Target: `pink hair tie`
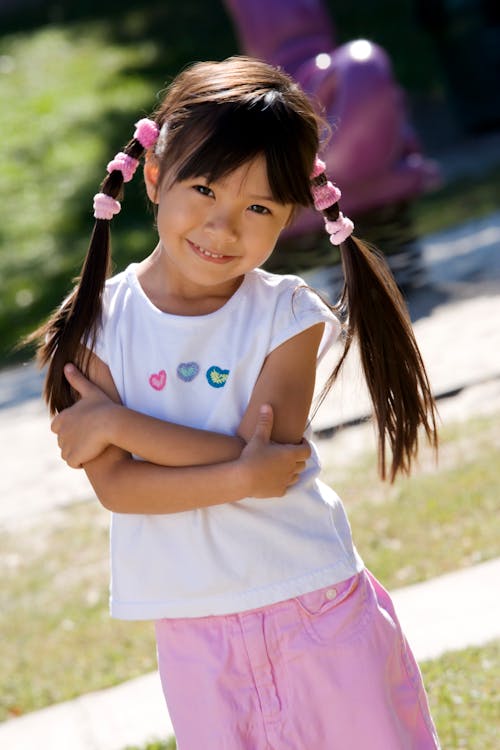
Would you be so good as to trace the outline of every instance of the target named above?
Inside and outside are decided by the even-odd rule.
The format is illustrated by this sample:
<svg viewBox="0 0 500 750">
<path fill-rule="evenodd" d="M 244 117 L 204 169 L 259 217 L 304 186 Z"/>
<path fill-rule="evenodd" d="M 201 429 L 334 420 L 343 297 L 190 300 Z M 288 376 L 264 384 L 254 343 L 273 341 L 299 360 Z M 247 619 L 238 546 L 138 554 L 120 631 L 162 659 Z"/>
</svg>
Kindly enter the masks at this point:
<svg viewBox="0 0 500 750">
<path fill-rule="evenodd" d="M 352 234 L 354 227 L 354 223 L 340 212 L 336 221 L 325 221 L 325 226 L 326 230 L 330 236 L 330 242 L 335 246 L 339 245 L 347 239 Z"/>
<path fill-rule="evenodd" d="M 123 152 L 119 152 L 115 156 L 112 161 L 109 162 L 107 166 L 107 172 L 110 173 L 113 171 L 121 171 L 123 176 L 123 181 L 128 182 L 132 179 L 139 163 L 139 161 Z"/>
<path fill-rule="evenodd" d="M 151 148 L 157 141 L 159 134 L 159 129 L 156 123 L 152 119 L 144 118 L 135 123 L 136 129 L 134 133 L 134 138 L 146 149 Z"/>
<path fill-rule="evenodd" d="M 114 215 L 120 212 L 121 206 L 119 202 L 107 194 L 99 193 L 94 196 L 93 202 L 94 212 L 94 217 L 97 219 L 111 220 Z"/>
<path fill-rule="evenodd" d="M 316 156 L 314 165 L 313 170 L 310 176 L 311 181 L 312 180 L 317 177 L 321 174 L 326 171 L 326 164 L 317 156 Z"/>
<path fill-rule="evenodd" d="M 340 200 L 341 194 L 341 190 L 329 181 L 325 184 L 312 186 L 311 191 L 313 197 L 315 209 L 319 211 L 323 211 L 336 203 Z"/>
</svg>

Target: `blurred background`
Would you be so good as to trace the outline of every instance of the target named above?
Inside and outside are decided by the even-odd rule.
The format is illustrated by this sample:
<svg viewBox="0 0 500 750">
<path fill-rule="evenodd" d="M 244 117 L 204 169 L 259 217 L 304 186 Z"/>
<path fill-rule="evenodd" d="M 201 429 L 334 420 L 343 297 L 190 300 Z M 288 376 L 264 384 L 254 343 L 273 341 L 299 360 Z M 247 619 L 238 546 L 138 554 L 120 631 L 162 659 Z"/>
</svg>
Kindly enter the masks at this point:
<svg viewBox="0 0 500 750">
<path fill-rule="evenodd" d="M 132 2 L 128 0 L 0 0 L 0 437 L 2 464 L 0 475 L 0 747 L 53 747 L 32 725 L 19 723 L 47 707 L 151 673 L 156 665 L 150 624 L 110 621 L 107 609 L 107 514 L 95 500 L 83 473 L 69 470 L 60 459 L 40 396 L 41 378 L 31 364 L 32 350 L 15 346 L 59 304 L 79 272 L 92 227 L 92 200 L 110 158 L 128 141 L 134 121 L 150 113 L 169 80 L 189 62 L 248 52 L 282 65 L 299 80 L 328 118 L 333 133 L 324 153 L 330 174 L 343 190 L 342 208 L 355 220 L 357 234 L 377 243 L 387 256 L 407 300 L 442 418 L 440 464 L 426 450 L 411 480 L 380 487 L 365 396 L 357 390 L 357 376 L 350 369 L 314 421 L 326 478 L 345 500 L 359 549 L 368 565 L 389 588 L 410 587 L 459 571 L 473 571 L 475 593 L 484 590 L 483 566 L 500 561 L 500 294 L 500 6 L 496 0 L 177 0 Z M 484 611 L 476 611 L 476 625 L 491 625 L 493 634 L 462 638 L 462 619 L 456 618 L 440 643 L 414 620 L 425 641 L 419 655 L 442 742 L 447 749 L 492 750 L 497 746 L 500 646 L 489 588 Z M 338 258 L 314 213 L 303 211 L 272 257 L 272 269 L 303 273 L 313 286 L 335 296 L 339 282 Z M 147 254 L 155 244 L 154 222 L 139 178 L 128 185 L 123 212 L 112 221 L 115 270 Z M 87 714 L 81 728 L 85 750 L 125 750 L 133 735 L 131 723 L 148 700 L 132 691 L 133 702 L 114 717 L 97 712 L 91 728 Z M 158 708 L 159 741 L 147 744 L 147 750 L 172 750 L 174 743 L 163 736 L 164 708 Z M 458 577 L 458 593 L 447 585 L 450 613 L 463 597 Z M 107 727 L 114 740 L 107 744 L 96 739 Z M 150 715 L 135 736 L 148 737 Z M 20 735 L 8 734 L 11 726 L 27 727 Z M 56 720 L 53 737 L 62 736 Z"/>
<path fill-rule="evenodd" d="M 344 192 L 342 207 L 356 220 L 358 234 L 376 243 L 388 254 L 402 287 L 423 284 L 419 244 L 421 235 L 491 211 L 496 205 L 500 180 L 498 139 L 499 125 L 500 16 L 497 2 L 390 0 L 276 0 L 269 2 L 234 0 L 187 0 L 183 3 L 80 0 L 0 0 L 0 162 L 0 366 L 27 356 L 13 347 L 60 302 L 79 270 L 91 228 L 90 203 L 108 160 L 128 139 L 132 122 L 155 107 L 157 95 L 180 68 L 197 59 L 219 59 L 244 50 L 285 66 L 325 110 L 333 132 L 326 154 L 329 170 Z M 301 215 L 271 260 L 271 269 L 300 271 L 320 265 L 333 266 L 337 259 L 313 213 Z M 126 208 L 112 225 L 116 267 L 146 253 L 153 243 L 152 218 L 146 207 L 139 179 L 127 187 Z"/>
</svg>

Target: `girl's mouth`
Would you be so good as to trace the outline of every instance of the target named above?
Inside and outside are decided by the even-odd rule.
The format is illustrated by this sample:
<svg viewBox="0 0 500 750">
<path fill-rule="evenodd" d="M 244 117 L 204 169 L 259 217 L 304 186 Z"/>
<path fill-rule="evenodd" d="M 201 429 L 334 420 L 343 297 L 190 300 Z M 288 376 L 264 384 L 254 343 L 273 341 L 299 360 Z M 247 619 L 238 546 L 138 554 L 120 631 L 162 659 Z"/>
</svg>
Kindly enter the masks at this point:
<svg viewBox="0 0 500 750">
<path fill-rule="evenodd" d="M 232 260 L 232 256 L 215 253 L 204 248 L 189 240 L 187 240 L 189 245 L 198 256 L 208 261 L 216 263 L 226 263 Z"/>
</svg>

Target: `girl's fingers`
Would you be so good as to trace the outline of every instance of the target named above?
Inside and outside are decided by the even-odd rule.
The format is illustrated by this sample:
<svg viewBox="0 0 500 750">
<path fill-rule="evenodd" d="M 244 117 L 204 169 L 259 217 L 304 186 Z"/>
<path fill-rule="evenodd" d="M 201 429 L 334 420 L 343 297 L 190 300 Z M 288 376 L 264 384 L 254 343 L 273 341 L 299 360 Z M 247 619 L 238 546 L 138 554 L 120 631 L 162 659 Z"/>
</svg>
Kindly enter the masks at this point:
<svg viewBox="0 0 500 750">
<path fill-rule="evenodd" d="M 64 373 L 67 380 L 72 387 L 82 396 L 84 396 L 88 393 L 93 390 L 93 385 L 73 364 L 67 364 L 64 368 Z"/>
<path fill-rule="evenodd" d="M 311 455 L 311 447 L 308 441 L 304 438 L 303 438 L 300 445 L 298 447 L 300 451 L 299 456 L 300 454 L 301 459 L 307 460 Z"/>
<path fill-rule="evenodd" d="M 254 431 L 253 438 L 260 440 L 264 443 L 268 443 L 270 442 L 273 425 L 273 414 L 272 407 L 267 404 L 260 406 L 257 424 Z"/>
</svg>

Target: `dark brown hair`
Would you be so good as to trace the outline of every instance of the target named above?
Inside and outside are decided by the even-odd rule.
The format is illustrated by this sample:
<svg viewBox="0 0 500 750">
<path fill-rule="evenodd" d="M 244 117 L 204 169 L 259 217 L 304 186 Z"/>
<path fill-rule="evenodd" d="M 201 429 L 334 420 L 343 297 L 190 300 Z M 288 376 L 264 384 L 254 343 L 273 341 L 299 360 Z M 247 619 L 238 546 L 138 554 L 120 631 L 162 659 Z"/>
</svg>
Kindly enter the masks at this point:
<svg viewBox="0 0 500 750">
<path fill-rule="evenodd" d="M 307 206 L 312 204 L 310 175 L 325 126 L 298 85 L 282 71 L 252 58 L 233 57 L 221 62 L 198 63 L 183 71 L 169 87 L 163 102 L 152 117 L 162 131 L 154 154 L 159 166 L 159 180 L 184 180 L 194 176 L 205 176 L 209 182 L 216 181 L 259 155 L 264 155 L 272 197 L 280 203 Z M 332 309 L 346 318 L 346 346 L 344 354 L 327 385 L 331 388 L 355 335 L 358 339 L 364 371 L 372 399 L 379 436 L 380 474 L 386 476 L 386 440 L 392 451 L 391 480 L 398 470 L 408 472 L 418 444 L 418 427 L 423 427 L 431 443 L 436 444 L 435 409 L 424 367 L 403 300 L 387 266 L 379 254 L 355 238 L 349 238 L 341 247 L 345 284 L 341 299 Z M 41 341 L 37 355 L 41 365 L 48 365 L 44 395 L 53 414 L 74 403 L 75 397 L 63 375 L 64 363 L 74 362 L 86 372 L 100 321 L 102 292 L 110 267 L 109 221 L 96 220 L 89 248 L 77 286 L 46 324 L 33 335 Z M 101 192 L 121 199 L 123 188 L 122 172 L 112 171 L 101 184 Z M 140 158 L 145 150 L 134 138 L 123 150 L 135 158 Z M 323 212 L 328 219 L 336 219 L 339 210 L 337 204 Z"/>
</svg>

